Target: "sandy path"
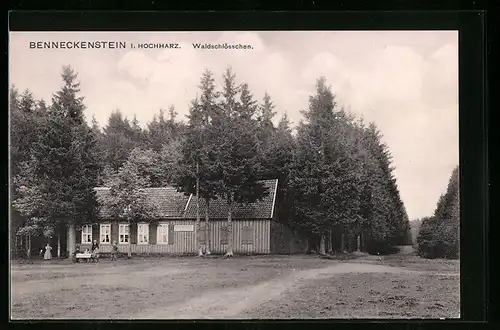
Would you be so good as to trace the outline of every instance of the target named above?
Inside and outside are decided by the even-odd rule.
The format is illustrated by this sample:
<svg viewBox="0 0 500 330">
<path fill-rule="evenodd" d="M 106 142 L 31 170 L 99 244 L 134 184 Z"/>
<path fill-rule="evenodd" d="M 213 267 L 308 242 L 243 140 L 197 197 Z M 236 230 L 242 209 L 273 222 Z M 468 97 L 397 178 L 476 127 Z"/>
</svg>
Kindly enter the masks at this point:
<svg viewBox="0 0 500 330">
<path fill-rule="evenodd" d="M 239 318 L 240 313 L 254 308 L 264 303 L 278 298 L 284 292 L 298 289 L 302 285 L 306 284 L 307 281 L 331 277 L 336 274 L 349 273 L 417 273 L 419 272 L 396 267 L 356 263 L 340 263 L 331 266 L 317 269 L 298 271 L 294 271 L 289 275 L 283 278 L 276 278 L 257 285 L 247 286 L 236 289 L 219 289 L 203 293 L 199 296 L 181 303 L 163 307 L 135 315 L 124 315 L 119 318 L 136 319 L 214 319 Z"/>
</svg>

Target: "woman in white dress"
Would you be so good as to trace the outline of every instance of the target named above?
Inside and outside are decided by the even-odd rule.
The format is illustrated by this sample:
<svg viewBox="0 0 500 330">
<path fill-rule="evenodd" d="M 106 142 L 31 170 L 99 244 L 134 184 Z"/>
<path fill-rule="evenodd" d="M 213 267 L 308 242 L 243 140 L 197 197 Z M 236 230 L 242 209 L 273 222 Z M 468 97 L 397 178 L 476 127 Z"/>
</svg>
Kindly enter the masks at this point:
<svg viewBox="0 0 500 330">
<path fill-rule="evenodd" d="M 48 243 L 45 248 L 45 252 L 44 259 L 46 260 L 50 260 L 52 257 L 51 251 L 52 249 L 50 245 Z"/>
</svg>

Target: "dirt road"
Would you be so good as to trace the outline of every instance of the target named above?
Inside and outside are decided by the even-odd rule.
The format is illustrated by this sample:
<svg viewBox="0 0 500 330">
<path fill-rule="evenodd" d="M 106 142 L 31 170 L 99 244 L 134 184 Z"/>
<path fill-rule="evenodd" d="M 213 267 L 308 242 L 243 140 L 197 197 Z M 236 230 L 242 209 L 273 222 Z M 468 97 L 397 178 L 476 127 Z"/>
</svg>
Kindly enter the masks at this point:
<svg viewBox="0 0 500 330">
<path fill-rule="evenodd" d="M 241 314 L 262 304 L 279 298 L 283 293 L 296 290 L 309 281 L 314 280 L 333 277 L 337 274 L 352 273 L 418 273 L 418 271 L 389 266 L 358 263 L 338 263 L 327 267 L 307 270 L 294 271 L 288 276 L 271 280 L 255 285 L 246 286 L 235 289 L 219 289 L 206 292 L 179 304 L 164 306 L 147 312 L 134 315 L 122 315 L 121 318 L 142 319 L 222 319 L 241 318 Z"/>
</svg>

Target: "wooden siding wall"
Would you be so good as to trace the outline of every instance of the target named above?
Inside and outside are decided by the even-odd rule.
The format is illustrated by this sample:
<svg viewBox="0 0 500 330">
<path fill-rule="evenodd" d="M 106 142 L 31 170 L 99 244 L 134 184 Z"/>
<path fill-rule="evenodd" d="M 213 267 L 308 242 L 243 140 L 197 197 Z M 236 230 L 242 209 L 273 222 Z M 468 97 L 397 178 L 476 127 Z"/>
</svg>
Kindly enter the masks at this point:
<svg viewBox="0 0 500 330">
<path fill-rule="evenodd" d="M 149 224 L 149 244 L 136 244 L 137 240 L 137 225 L 133 225 L 130 230 L 131 236 L 131 249 L 133 254 L 193 254 L 197 253 L 197 248 L 195 244 L 196 221 L 190 220 L 168 220 L 159 222 L 169 224 L 169 240 L 168 244 L 157 244 L 157 224 Z M 236 220 L 232 222 L 233 232 L 233 252 L 239 254 L 270 254 L 270 220 Z M 227 244 L 221 244 L 221 232 L 227 225 L 227 220 L 211 220 L 209 228 L 210 234 L 210 246 L 212 254 L 224 254 L 227 250 Z M 194 232 L 176 232 L 172 230 L 175 225 L 194 225 Z M 118 241 L 118 222 L 114 221 L 111 224 L 111 239 Z M 100 244 L 100 253 L 110 253 L 112 248 L 111 244 Z M 93 225 L 93 239 L 99 240 L 99 225 Z M 128 253 L 128 244 L 118 244 L 119 253 Z M 91 249 L 91 244 L 81 244 L 80 250 Z M 76 231 L 77 243 L 80 244 L 81 240 L 81 231 Z M 242 244 L 249 243 L 248 238 L 253 238 L 253 244 Z M 201 226 L 204 227 L 205 222 L 201 220 Z"/>
<path fill-rule="evenodd" d="M 232 221 L 233 243 L 233 252 L 239 254 L 270 254 L 270 220 L 237 220 Z M 227 224 L 227 220 L 210 220 L 210 241 L 211 252 L 215 254 L 224 254 L 227 250 L 227 244 L 221 244 L 223 234 L 222 233 Z M 247 228 L 253 232 L 253 244 L 243 244 L 249 242 L 244 242 L 244 228 Z"/>
</svg>

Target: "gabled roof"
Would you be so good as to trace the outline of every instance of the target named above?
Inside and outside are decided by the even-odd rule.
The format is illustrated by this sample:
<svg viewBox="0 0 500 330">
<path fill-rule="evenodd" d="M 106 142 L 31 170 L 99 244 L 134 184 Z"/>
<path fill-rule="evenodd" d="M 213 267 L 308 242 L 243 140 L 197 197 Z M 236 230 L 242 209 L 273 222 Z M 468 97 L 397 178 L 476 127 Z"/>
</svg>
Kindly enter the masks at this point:
<svg viewBox="0 0 500 330">
<path fill-rule="evenodd" d="M 278 179 L 268 180 L 261 181 L 268 190 L 268 194 L 261 200 L 251 204 L 234 204 L 233 208 L 232 217 L 235 219 L 263 219 L 272 218 L 273 214 L 276 190 Z M 213 219 L 227 219 L 229 210 L 227 202 L 220 199 L 210 200 L 209 209 L 209 217 Z M 188 205 L 184 217 L 192 219 L 196 217 L 196 199 L 194 195 Z M 206 204 L 204 200 L 200 198 L 200 217 L 204 220 Z"/>
<path fill-rule="evenodd" d="M 186 206 L 190 197 L 176 191 L 176 189 L 172 187 L 164 187 L 160 188 L 148 188 L 144 189 L 147 196 L 147 201 L 156 207 L 160 218 L 178 218 L 182 217 Z M 101 207 L 100 216 L 103 218 L 111 218 L 112 216 L 102 201 L 102 198 L 109 193 L 110 188 L 95 188 L 97 196 L 97 200 L 101 203 Z"/>
<path fill-rule="evenodd" d="M 159 218 L 181 218 L 196 219 L 196 199 L 193 195 L 187 196 L 183 193 L 178 191 L 173 187 L 163 187 L 161 188 L 145 188 L 148 203 L 156 206 L 159 214 Z M 247 205 L 235 204 L 233 207 L 232 219 L 267 219 L 273 217 L 278 179 L 261 181 L 268 190 L 269 194 L 265 196 L 262 200 Z M 209 212 L 210 219 L 226 219 L 228 215 L 228 204 L 220 199 L 210 201 Z M 102 201 L 104 196 L 109 193 L 109 188 L 103 187 L 95 188 L 97 199 L 101 202 L 100 217 L 109 219 L 113 217 Z M 205 201 L 200 198 L 200 216 L 203 220 L 205 216 Z"/>
</svg>

